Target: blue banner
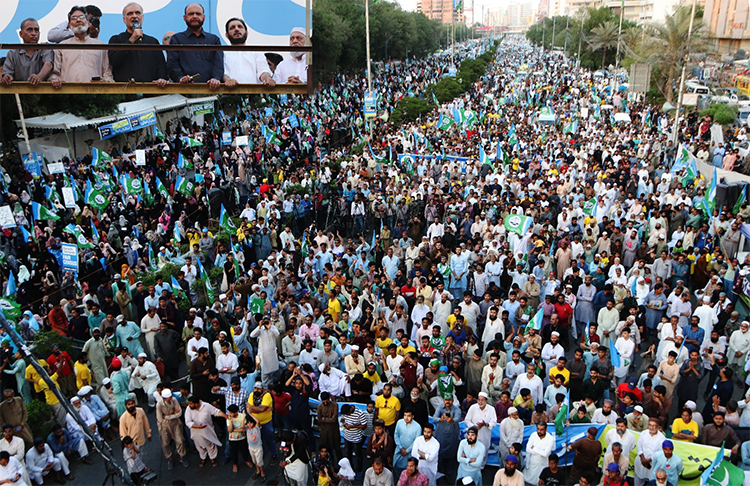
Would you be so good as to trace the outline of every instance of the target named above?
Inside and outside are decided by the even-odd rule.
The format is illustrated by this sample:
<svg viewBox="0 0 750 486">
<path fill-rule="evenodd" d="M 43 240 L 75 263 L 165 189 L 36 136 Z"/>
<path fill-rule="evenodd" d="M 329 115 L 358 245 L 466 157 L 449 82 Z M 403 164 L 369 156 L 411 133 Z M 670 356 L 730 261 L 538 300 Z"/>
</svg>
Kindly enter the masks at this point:
<svg viewBox="0 0 750 486">
<path fill-rule="evenodd" d="M 131 116 L 125 119 L 121 120 L 105 125 L 99 127 L 100 140 L 105 140 L 113 137 L 119 134 L 126 133 L 139 129 L 148 127 L 156 124 L 156 115 L 154 111 L 150 112 Z"/>
<path fill-rule="evenodd" d="M 39 154 L 32 152 L 33 153 L 23 155 L 23 159 L 24 167 L 34 178 L 40 178 L 42 174 L 41 171 L 41 158 Z"/>
</svg>

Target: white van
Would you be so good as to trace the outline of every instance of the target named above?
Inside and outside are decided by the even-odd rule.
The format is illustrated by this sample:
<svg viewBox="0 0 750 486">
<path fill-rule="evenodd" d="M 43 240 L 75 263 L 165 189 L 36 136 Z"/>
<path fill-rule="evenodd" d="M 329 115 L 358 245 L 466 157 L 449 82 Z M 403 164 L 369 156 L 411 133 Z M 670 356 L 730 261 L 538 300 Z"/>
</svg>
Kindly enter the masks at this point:
<svg viewBox="0 0 750 486">
<path fill-rule="evenodd" d="M 685 93 L 689 93 L 691 94 L 695 93 L 701 95 L 711 95 L 710 89 L 706 86 L 695 82 L 687 82 L 685 85 Z"/>
</svg>

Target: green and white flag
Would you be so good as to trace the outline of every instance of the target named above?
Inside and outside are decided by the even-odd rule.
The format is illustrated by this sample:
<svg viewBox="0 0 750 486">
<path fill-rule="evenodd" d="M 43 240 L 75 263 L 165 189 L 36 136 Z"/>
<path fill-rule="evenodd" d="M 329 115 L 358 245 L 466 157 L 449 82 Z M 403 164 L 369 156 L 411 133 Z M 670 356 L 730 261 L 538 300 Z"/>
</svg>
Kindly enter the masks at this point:
<svg viewBox="0 0 750 486">
<path fill-rule="evenodd" d="M 194 186 L 192 182 L 185 178 L 178 176 L 176 180 L 176 183 L 175 187 L 177 191 L 183 194 L 188 195 L 192 194 Z"/>
<path fill-rule="evenodd" d="M 156 181 L 156 186 L 157 192 L 163 196 L 163 197 L 168 198 L 169 196 L 169 191 L 159 178 L 157 176 Z"/>
<path fill-rule="evenodd" d="M 438 129 L 443 130 L 448 130 L 451 126 L 455 124 L 454 120 L 449 117 L 445 116 L 441 114 L 437 123 Z"/>
<path fill-rule="evenodd" d="M 705 483 L 706 486 L 738 486 L 743 484 L 745 478 L 745 474 L 741 469 L 724 458 L 715 468 L 711 473 L 708 479 Z"/>
<path fill-rule="evenodd" d="M 150 243 L 147 243 L 148 247 L 148 253 L 149 267 L 151 271 L 155 272 L 159 270 L 157 263 L 157 260 L 154 254 L 153 249 Z"/>
<path fill-rule="evenodd" d="M 567 420 L 570 403 L 570 391 L 568 390 L 565 398 L 554 420 L 556 428 L 556 433 L 558 437 L 561 437 L 564 431 L 564 426 Z"/>
<path fill-rule="evenodd" d="M 107 153 L 94 147 L 92 149 L 92 161 L 91 165 L 96 166 L 105 163 L 111 163 L 113 158 Z"/>
<path fill-rule="evenodd" d="M 595 213 L 597 202 L 597 201 L 596 197 L 593 198 L 585 202 L 583 208 L 583 213 L 589 216 L 593 217 Z"/>
<path fill-rule="evenodd" d="M 90 181 L 87 181 L 86 186 L 86 190 L 84 198 L 84 203 L 93 207 L 100 211 L 106 208 L 109 204 L 109 200 L 105 197 L 101 191 L 96 189 L 91 185 Z"/>
<path fill-rule="evenodd" d="M 469 110 L 466 110 L 464 114 L 465 116 L 465 123 L 468 128 L 472 128 L 475 123 L 477 123 L 478 119 L 476 115 L 473 111 Z"/>
<path fill-rule="evenodd" d="M 533 218 L 524 215 L 514 214 L 508 214 L 504 220 L 504 226 L 507 232 L 517 233 L 520 236 L 524 236 L 533 225 Z"/>
<path fill-rule="evenodd" d="M 254 298 L 251 300 L 250 307 L 250 312 L 254 314 L 263 314 L 264 310 L 264 308 L 265 300 L 260 298 Z"/>
<path fill-rule="evenodd" d="M 544 315 L 544 310 L 542 307 L 527 324 L 525 330 L 525 334 L 528 334 L 530 329 L 534 329 L 540 332 L 542 328 L 542 326 Z"/>
<path fill-rule="evenodd" d="M 235 234 L 237 232 L 237 228 L 226 210 L 223 204 L 221 205 L 220 220 L 220 227 L 226 231 L 231 234 Z"/>
<path fill-rule="evenodd" d="M 733 208 L 733 213 L 737 213 L 741 210 L 742 206 L 746 201 L 746 190 L 743 188 Z"/>
<path fill-rule="evenodd" d="M 203 143 L 198 140 L 191 137 L 184 137 L 183 140 L 187 147 L 198 147 L 203 146 Z"/>
<path fill-rule="evenodd" d="M 128 194 L 137 194 L 143 192 L 143 184 L 141 180 L 137 178 L 124 178 L 122 181 L 124 190 Z"/>
<path fill-rule="evenodd" d="M 88 249 L 95 248 L 94 244 L 90 242 L 80 230 L 80 229 L 76 227 L 74 234 L 78 247 L 82 249 Z"/>
<path fill-rule="evenodd" d="M 154 137 L 158 139 L 164 141 L 166 138 L 164 134 L 159 128 L 158 126 L 154 125 Z"/>
<path fill-rule="evenodd" d="M 20 319 L 22 315 L 21 309 L 21 305 L 17 303 L 14 296 L 9 296 L 7 297 L 0 298 L 0 308 L 3 314 L 7 319 L 16 320 L 16 321 Z"/>
<path fill-rule="evenodd" d="M 208 274 L 202 264 L 201 265 L 198 259 L 198 265 L 200 268 L 200 278 L 202 278 L 204 282 L 208 303 L 213 306 L 215 299 L 215 294 Z"/>
</svg>

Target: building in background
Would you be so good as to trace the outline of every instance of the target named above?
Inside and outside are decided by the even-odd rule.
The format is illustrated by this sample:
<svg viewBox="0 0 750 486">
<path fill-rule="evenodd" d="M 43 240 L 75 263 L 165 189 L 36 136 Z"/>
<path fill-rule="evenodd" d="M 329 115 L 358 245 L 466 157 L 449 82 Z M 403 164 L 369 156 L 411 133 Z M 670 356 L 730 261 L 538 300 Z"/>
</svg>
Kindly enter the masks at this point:
<svg viewBox="0 0 750 486">
<path fill-rule="evenodd" d="M 750 9 L 748 0 L 705 0 L 704 15 L 703 21 L 710 33 L 710 38 L 713 43 L 713 49 L 723 55 L 736 53 L 740 48 L 750 52 Z"/>
<path fill-rule="evenodd" d="M 533 5 L 531 1 L 520 1 L 506 4 L 499 8 L 495 8 L 485 12 L 485 17 L 484 19 L 485 25 L 495 27 L 507 27 L 525 29 L 534 23 L 535 19 Z"/>
<path fill-rule="evenodd" d="M 454 9 L 453 0 L 422 0 L 417 2 L 417 11 L 422 13 L 429 18 L 441 21 L 444 24 L 449 24 L 453 22 L 460 23 L 465 21 L 463 9 L 464 5 L 458 10 Z"/>
</svg>

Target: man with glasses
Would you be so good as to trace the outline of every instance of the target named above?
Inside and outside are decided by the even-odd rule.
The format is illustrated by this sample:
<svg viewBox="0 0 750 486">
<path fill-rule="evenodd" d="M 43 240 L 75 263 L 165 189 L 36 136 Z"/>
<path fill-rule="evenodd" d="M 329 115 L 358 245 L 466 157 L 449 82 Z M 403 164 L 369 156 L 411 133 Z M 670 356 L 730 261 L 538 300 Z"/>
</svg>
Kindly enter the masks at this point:
<svg viewBox="0 0 750 486">
<path fill-rule="evenodd" d="M 108 52 L 114 79 L 118 82 L 153 82 L 162 87 L 168 84 L 168 78 L 165 59 L 163 53 L 159 51 L 113 50 Z M 126 27 L 125 32 L 111 37 L 108 44 L 151 45 L 158 45 L 159 41 L 155 38 L 144 33 L 143 28 L 144 17 L 142 5 L 132 2 L 123 7 L 123 21 Z"/>
<path fill-rule="evenodd" d="M 113 82 L 107 50 L 64 50 L 56 50 L 54 68 L 50 81 L 55 88 L 60 88 L 63 82 L 83 82 L 100 81 Z M 82 7 L 73 7 L 68 14 L 69 26 L 75 36 L 61 42 L 60 44 L 103 44 L 101 40 L 89 36 L 89 22 L 86 10 Z"/>
<path fill-rule="evenodd" d="M 47 38 L 48 42 L 55 43 L 60 43 L 65 40 L 74 37 L 74 33 L 70 27 L 69 22 L 63 22 L 52 28 L 48 33 Z M 85 10 L 89 24 L 89 36 L 93 38 L 98 38 L 100 27 L 100 18 L 103 16 L 101 11 L 97 6 L 91 5 L 87 5 Z"/>
<path fill-rule="evenodd" d="M 50 49 L 43 49 L 33 50 L 19 49 L 13 51 L 9 51 L 2 69 L 1 84 L 10 84 L 14 81 L 26 81 L 33 85 L 37 85 L 42 81 L 46 80 L 53 68 L 54 52 Z M 22 21 L 19 34 L 24 44 L 38 44 L 40 35 L 39 23 L 33 17 Z"/>
</svg>

